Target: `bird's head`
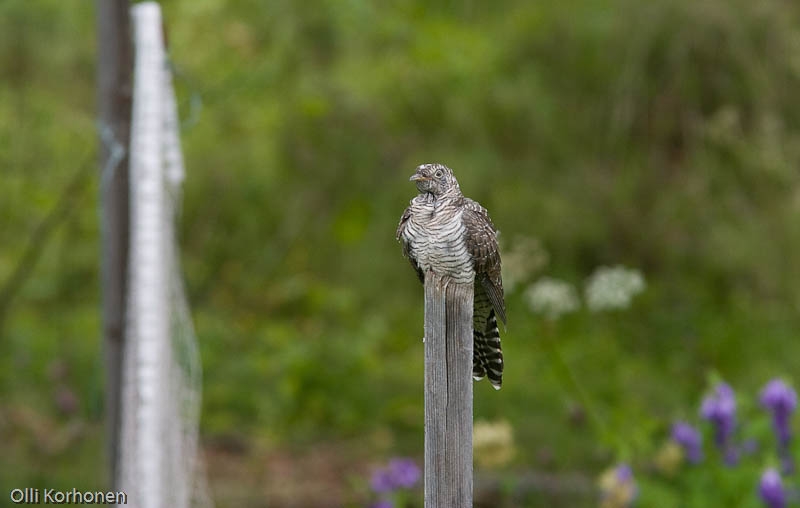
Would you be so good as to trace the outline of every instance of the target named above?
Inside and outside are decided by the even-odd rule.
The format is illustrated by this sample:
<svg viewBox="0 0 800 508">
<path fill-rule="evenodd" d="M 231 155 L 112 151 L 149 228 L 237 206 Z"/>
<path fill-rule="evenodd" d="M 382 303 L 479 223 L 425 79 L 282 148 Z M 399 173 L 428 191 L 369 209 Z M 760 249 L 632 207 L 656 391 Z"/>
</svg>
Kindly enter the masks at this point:
<svg viewBox="0 0 800 508">
<path fill-rule="evenodd" d="M 451 169 L 442 164 L 435 163 L 419 165 L 415 173 L 410 177 L 410 181 L 416 182 L 416 186 L 420 193 L 430 193 L 437 197 L 453 191 L 460 192 L 458 183 Z"/>
</svg>

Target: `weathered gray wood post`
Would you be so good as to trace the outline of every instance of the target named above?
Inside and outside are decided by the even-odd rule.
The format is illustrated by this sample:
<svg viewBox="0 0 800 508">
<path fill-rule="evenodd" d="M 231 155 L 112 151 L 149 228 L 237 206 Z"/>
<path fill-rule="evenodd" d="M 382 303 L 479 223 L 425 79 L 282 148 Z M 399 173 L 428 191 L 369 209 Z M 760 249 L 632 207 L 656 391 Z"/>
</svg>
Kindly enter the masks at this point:
<svg viewBox="0 0 800 508">
<path fill-rule="evenodd" d="M 459 508 L 472 507 L 473 493 L 472 434 L 473 400 L 472 362 L 473 352 L 472 320 L 473 316 L 473 297 L 474 289 L 472 284 L 458 284 L 429 271 L 425 278 L 425 430 L 424 507 L 429 508 Z"/>
</svg>

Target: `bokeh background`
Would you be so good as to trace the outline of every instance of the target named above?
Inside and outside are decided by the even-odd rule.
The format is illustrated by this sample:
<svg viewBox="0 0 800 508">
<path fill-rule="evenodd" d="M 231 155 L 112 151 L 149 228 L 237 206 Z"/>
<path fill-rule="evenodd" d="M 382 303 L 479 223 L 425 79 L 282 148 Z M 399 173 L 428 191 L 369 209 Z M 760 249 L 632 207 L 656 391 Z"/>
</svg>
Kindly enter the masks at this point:
<svg viewBox="0 0 800 508">
<path fill-rule="evenodd" d="M 500 434 L 503 454 L 476 458 L 478 493 L 493 492 L 487 506 L 596 506 L 596 478 L 617 463 L 631 464 L 641 506 L 758 506 L 756 486 L 761 469 L 773 463 L 768 418 L 758 406 L 757 392 L 773 376 L 791 381 L 800 367 L 800 97 L 800 7 L 789 1 L 697 0 L 528 2 L 426 1 L 169 0 L 162 3 L 183 124 L 182 138 L 188 174 L 179 228 L 183 267 L 204 366 L 202 431 L 210 488 L 219 507 L 366 506 L 378 498 L 370 489 L 370 474 L 393 457 L 422 458 L 422 289 L 393 237 L 399 216 L 416 191 L 407 179 L 419 163 L 438 161 L 453 167 L 466 194 L 487 207 L 501 232 L 509 323 L 503 338 L 507 373 L 499 393 L 484 382 L 475 385 L 475 417 Z M 0 11 L 0 491 L 24 485 L 91 489 L 105 486 L 102 340 L 99 308 L 99 226 L 95 80 L 96 46 L 93 2 L 3 0 Z M 740 431 L 754 438 L 758 449 L 734 467 L 722 465 L 697 407 L 712 382 L 723 379 L 736 389 L 741 407 Z M 589 307 L 583 291 L 594 273 L 609 266 L 623 266 L 644 280 L 643 290 L 622 308 L 600 311 Z M 704 464 L 691 466 L 663 451 L 676 418 L 699 425 L 708 443 Z M 533 294 L 546 283 L 567 306 L 544 313 Z M 406 494 L 408 506 L 422 506 L 419 486 Z"/>
</svg>

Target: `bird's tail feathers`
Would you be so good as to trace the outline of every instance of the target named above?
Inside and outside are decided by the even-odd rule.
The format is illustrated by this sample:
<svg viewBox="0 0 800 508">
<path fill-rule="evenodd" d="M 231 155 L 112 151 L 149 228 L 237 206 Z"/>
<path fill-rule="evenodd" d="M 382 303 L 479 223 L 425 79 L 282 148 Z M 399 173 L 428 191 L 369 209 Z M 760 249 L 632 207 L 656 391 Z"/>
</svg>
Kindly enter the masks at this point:
<svg viewBox="0 0 800 508">
<path fill-rule="evenodd" d="M 492 309 L 486 322 L 486 326 L 484 331 L 474 330 L 473 379 L 478 380 L 488 376 L 490 382 L 497 391 L 502 387 L 502 378 L 504 363 L 500 339 L 498 326 L 494 311 Z"/>
</svg>

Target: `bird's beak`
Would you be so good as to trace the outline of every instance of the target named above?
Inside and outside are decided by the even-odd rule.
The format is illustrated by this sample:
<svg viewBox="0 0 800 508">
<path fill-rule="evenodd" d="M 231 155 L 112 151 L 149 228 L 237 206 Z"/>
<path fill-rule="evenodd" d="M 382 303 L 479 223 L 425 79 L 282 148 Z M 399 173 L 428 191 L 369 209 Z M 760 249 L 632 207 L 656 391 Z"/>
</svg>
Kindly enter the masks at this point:
<svg viewBox="0 0 800 508">
<path fill-rule="evenodd" d="M 429 177 L 427 177 L 419 173 L 415 173 L 410 177 L 409 181 L 426 181 L 432 179 Z"/>
</svg>

